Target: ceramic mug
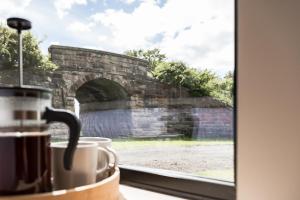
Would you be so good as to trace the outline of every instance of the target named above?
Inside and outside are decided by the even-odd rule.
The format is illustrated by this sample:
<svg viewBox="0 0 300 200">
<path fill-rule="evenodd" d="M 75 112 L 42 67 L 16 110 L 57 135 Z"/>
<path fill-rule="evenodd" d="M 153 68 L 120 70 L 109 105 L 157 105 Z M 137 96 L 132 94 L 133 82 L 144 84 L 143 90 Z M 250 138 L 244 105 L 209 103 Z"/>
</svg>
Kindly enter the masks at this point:
<svg viewBox="0 0 300 200">
<path fill-rule="evenodd" d="M 110 154 L 109 165 L 110 165 L 109 170 L 101 174 L 99 174 L 97 175 L 97 179 L 98 181 L 103 179 L 107 177 L 114 172 L 114 169 L 118 166 L 119 162 L 119 158 L 115 150 L 111 148 L 111 145 L 112 141 L 110 138 L 100 137 L 81 137 L 80 136 L 79 141 L 92 142 L 96 142 L 98 145 L 98 147 L 101 147 L 106 149 Z M 105 160 L 103 154 L 102 156 L 103 152 L 100 152 L 99 156 L 98 157 L 98 168 L 103 168 L 105 165 Z"/>
<path fill-rule="evenodd" d="M 64 169 L 62 160 L 63 158 L 64 152 L 67 146 L 67 142 L 59 142 L 51 144 L 52 154 L 52 165 L 53 185 L 54 190 L 67 189 L 76 187 L 95 183 L 97 175 L 105 173 L 109 168 L 109 152 L 105 149 L 98 146 L 96 142 L 91 142 L 79 141 L 74 156 L 72 169 L 68 171 Z M 100 156 L 103 163 L 100 168 L 98 165 L 98 159 Z"/>
</svg>

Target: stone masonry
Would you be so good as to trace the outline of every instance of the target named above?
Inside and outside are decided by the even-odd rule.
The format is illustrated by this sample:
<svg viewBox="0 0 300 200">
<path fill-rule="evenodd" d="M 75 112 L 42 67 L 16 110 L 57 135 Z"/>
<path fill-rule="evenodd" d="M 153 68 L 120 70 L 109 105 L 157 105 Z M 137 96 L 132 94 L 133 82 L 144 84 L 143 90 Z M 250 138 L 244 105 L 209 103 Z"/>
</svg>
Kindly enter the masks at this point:
<svg viewBox="0 0 300 200">
<path fill-rule="evenodd" d="M 232 137 L 233 132 L 232 127 L 232 108 L 228 107 L 220 102 L 210 98 L 191 98 L 186 88 L 180 88 L 161 83 L 148 75 L 148 63 L 144 60 L 124 55 L 103 51 L 54 45 L 49 47 L 49 51 L 52 61 L 60 67 L 56 71 L 50 72 L 35 71 L 28 69 L 24 69 L 24 83 L 28 85 L 36 85 L 45 87 L 53 90 L 53 107 L 74 110 L 74 99 L 76 98 L 80 103 L 80 116 L 83 123 L 83 134 L 93 135 L 96 129 L 106 129 L 99 132 L 102 136 L 115 137 L 162 137 L 170 135 L 186 135 L 196 137 Z M 16 69 L 2 69 L 0 65 L 0 86 L 17 85 L 17 79 L 13 78 L 18 73 Z M 53 129 L 56 134 L 60 133 L 66 136 L 66 127 L 59 124 L 55 124 Z"/>
<path fill-rule="evenodd" d="M 62 46 L 50 46 L 49 51 L 53 62 L 59 66 L 59 69 L 53 73 L 52 78 L 54 85 L 54 105 L 57 107 L 64 107 L 70 109 L 74 109 L 74 99 L 76 96 L 76 91 L 87 82 L 97 79 L 104 79 L 112 81 L 116 83 L 126 90 L 130 101 L 131 100 L 158 97 L 172 97 L 189 96 L 187 90 L 163 84 L 147 75 L 148 72 L 147 67 L 148 63 L 144 60 L 124 55 L 107 52 L 102 51 Z"/>
<path fill-rule="evenodd" d="M 111 108 L 108 107 L 109 101 L 101 109 L 99 104 L 94 104 L 87 110 L 81 112 L 80 119 L 83 123 L 82 131 L 84 136 L 97 136 L 115 138 L 121 137 L 148 138 L 158 137 L 160 138 L 185 136 L 194 138 L 227 139 L 233 138 L 233 110 L 229 107 L 225 107 L 221 104 L 219 104 L 212 99 L 207 97 L 205 98 L 183 98 L 172 101 L 174 102 L 166 101 L 152 102 L 152 104 L 147 104 L 143 107 L 136 107 L 128 108 L 120 106 L 115 107 L 117 104 L 112 104 Z"/>
</svg>

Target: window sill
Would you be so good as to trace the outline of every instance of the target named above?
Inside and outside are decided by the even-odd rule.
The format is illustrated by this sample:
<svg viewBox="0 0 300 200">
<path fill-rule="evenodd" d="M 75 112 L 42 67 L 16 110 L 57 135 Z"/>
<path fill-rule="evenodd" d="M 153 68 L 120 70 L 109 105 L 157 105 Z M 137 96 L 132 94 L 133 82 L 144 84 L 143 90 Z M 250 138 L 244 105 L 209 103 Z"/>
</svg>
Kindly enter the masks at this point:
<svg viewBox="0 0 300 200">
<path fill-rule="evenodd" d="M 130 166 L 120 165 L 121 179 L 120 181 L 122 185 L 130 186 L 144 190 L 149 190 L 155 192 L 158 194 L 162 193 L 170 195 L 187 199 L 206 200 L 235 200 L 235 187 L 234 183 L 201 178 L 181 175 L 172 173 L 168 173 L 162 170 L 156 170 L 147 168 Z"/>
</svg>

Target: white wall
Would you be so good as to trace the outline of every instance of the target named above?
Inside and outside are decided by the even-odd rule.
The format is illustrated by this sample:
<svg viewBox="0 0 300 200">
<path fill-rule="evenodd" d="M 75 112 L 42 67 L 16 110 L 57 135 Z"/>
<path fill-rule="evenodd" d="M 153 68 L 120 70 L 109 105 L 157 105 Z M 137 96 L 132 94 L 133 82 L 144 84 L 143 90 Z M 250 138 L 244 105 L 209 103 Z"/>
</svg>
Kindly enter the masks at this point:
<svg viewBox="0 0 300 200">
<path fill-rule="evenodd" d="M 300 0 L 238 0 L 238 60 L 238 71 L 239 75 L 238 88 L 238 151 L 237 192 L 238 200 L 300 200 L 300 194 Z"/>
</svg>

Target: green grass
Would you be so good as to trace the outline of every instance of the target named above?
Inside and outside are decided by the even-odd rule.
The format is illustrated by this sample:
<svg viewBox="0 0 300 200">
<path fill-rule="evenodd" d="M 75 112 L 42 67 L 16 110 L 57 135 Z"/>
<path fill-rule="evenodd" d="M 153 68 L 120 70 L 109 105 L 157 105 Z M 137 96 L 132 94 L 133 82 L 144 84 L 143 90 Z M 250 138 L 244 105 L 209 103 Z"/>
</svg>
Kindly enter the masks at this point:
<svg viewBox="0 0 300 200">
<path fill-rule="evenodd" d="M 186 146 L 193 146 L 216 145 L 233 144 L 233 140 L 210 140 L 206 139 L 202 140 L 197 140 L 177 139 L 168 139 L 170 140 L 164 139 L 157 140 L 151 139 L 141 139 L 135 140 L 137 139 L 123 140 L 119 140 L 113 140 L 112 146 L 117 150 L 124 149 L 124 148 L 129 149 L 133 149 L 149 147 L 162 146 L 177 146 L 181 147 Z"/>
</svg>

